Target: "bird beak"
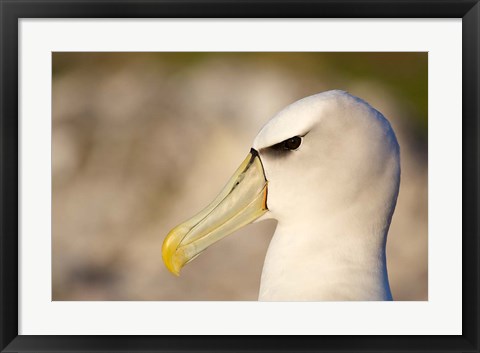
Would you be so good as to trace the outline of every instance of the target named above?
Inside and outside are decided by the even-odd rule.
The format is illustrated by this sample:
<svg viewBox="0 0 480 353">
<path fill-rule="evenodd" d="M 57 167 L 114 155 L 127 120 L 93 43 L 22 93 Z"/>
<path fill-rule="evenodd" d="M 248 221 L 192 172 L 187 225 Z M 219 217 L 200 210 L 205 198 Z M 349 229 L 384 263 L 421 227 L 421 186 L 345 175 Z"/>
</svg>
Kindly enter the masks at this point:
<svg viewBox="0 0 480 353">
<path fill-rule="evenodd" d="M 252 148 L 249 154 L 239 167 L 221 192 L 213 202 L 202 211 L 190 219 L 171 230 L 165 239 L 162 248 L 162 258 L 169 271 L 178 276 L 182 267 L 196 257 L 208 247 L 247 224 L 252 222 L 267 212 L 267 182 L 262 164 L 257 151 Z"/>
</svg>

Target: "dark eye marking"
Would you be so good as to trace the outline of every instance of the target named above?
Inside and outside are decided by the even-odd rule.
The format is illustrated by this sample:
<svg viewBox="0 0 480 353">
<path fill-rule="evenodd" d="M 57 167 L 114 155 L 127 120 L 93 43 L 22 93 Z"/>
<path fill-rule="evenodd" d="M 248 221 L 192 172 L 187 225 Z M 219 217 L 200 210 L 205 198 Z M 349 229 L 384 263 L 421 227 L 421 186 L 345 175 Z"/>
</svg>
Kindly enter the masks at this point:
<svg viewBox="0 0 480 353">
<path fill-rule="evenodd" d="M 284 151 L 292 151 L 297 150 L 300 146 L 302 142 L 302 137 L 299 136 L 295 136 L 276 144 L 269 147 L 268 148 L 279 152 Z"/>
<path fill-rule="evenodd" d="M 289 150 L 295 150 L 299 148 L 301 144 L 302 140 L 302 138 L 298 136 L 295 136 L 286 140 L 281 143 L 283 148 Z"/>
<path fill-rule="evenodd" d="M 302 136 L 294 136 L 283 141 L 265 148 L 262 148 L 261 151 L 272 156 L 287 156 L 288 152 L 297 150 L 301 146 L 303 139 L 304 135 Z"/>
</svg>

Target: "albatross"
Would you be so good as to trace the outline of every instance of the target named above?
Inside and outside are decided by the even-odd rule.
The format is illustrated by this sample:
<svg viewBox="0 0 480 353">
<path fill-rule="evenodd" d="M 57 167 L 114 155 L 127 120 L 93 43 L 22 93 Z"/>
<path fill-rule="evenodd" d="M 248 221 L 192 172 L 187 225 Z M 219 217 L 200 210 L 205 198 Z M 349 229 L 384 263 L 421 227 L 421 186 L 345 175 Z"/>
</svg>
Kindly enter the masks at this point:
<svg viewBox="0 0 480 353">
<path fill-rule="evenodd" d="M 208 247 L 247 224 L 273 218 L 277 220 L 277 227 L 268 248 L 261 277 L 259 301 L 342 301 L 346 300 L 379 301 L 392 300 L 386 264 L 386 247 L 387 235 L 396 204 L 400 182 L 400 153 L 395 133 L 387 119 L 365 101 L 344 91 L 334 90 L 313 95 L 294 102 L 272 117 L 257 135 L 247 156 L 215 200 L 199 213 L 170 231 L 162 245 L 162 257 L 169 271 L 178 276 L 182 267 L 191 261 Z"/>
</svg>

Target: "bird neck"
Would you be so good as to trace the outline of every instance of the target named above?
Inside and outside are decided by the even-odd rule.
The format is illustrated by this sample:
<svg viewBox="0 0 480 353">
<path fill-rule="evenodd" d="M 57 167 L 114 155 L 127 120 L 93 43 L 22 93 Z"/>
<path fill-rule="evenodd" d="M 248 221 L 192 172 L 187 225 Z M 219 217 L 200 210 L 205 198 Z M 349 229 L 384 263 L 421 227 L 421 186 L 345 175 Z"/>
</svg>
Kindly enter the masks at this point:
<svg viewBox="0 0 480 353">
<path fill-rule="evenodd" d="M 311 222 L 279 222 L 269 247 L 263 268 L 259 300 L 272 301 L 297 301 L 392 300 L 387 273 L 385 248 L 390 219 L 386 219 L 378 227 L 374 224 L 366 225 L 344 217 L 330 217 L 328 221 L 324 221 L 312 226 Z"/>
</svg>

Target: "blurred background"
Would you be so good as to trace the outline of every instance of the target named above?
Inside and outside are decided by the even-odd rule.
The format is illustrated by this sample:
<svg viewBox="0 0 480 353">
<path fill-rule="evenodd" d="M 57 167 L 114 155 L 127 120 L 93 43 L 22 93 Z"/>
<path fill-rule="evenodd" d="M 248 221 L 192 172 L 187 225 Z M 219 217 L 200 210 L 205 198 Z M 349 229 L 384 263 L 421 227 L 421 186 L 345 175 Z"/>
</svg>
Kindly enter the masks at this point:
<svg viewBox="0 0 480 353">
<path fill-rule="evenodd" d="M 160 259 L 162 242 L 169 230 L 206 206 L 217 194 L 247 154 L 258 131 L 276 112 L 300 98 L 330 89 L 343 89 L 367 101 L 389 119 L 395 129 L 401 148 L 402 176 L 400 192 L 387 243 L 388 268 L 392 292 L 395 300 L 428 300 L 427 233 L 427 93 L 428 53 L 53 53 L 53 88 L 52 174 L 53 178 L 52 243 L 52 300 L 256 300 L 265 253 L 277 222 L 270 220 L 247 226 L 214 245 L 183 269 L 180 277 L 171 276 Z"/>
</svg>

